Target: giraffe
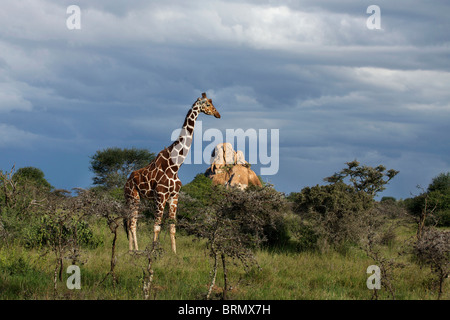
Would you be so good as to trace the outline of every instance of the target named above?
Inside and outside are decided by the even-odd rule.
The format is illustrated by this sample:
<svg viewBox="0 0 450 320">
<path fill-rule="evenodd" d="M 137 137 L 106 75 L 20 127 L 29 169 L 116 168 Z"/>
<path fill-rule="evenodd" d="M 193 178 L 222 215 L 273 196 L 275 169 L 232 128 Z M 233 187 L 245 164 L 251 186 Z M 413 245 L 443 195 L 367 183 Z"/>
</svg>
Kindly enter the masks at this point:
<svg viewBox="0 0 450 320">
<path fill-rule="evenodd" d="M 220 118 L 220 114 L 213 105 L 212 100 L 207 97 L 206 93 L 202 93 L 202 97 L 197 99 L 188 112 L 185 119 L 178 139 L 159 153 L 153 161 L 145 167 L 132 172 L 129 177 L 125 185 L 124 190 L 125 197 L 130 212 L 130 216 L 126 218 L 125 226 L 129 242 L 129 251 L 138 250 L 136 231 L 138 211 L 141 199 L 149 199 L 153 197 L 156 202 L 157 210 L 155 215 L 154 232 L 154 242 L 156 242 L 161 228 L 162 217 L 166 203 L 169 205 L 169 215 L 170 223 L 169 228 L 172 250 L 176 254 L 176 246 L 175 237 L 176 229 L 175 225 L 178 200 L 178 194 L 182 184 L 178 176 L 178 171 L 189 151 L 192 141 L 195 123 L 200 112 Z"/>
</svg>

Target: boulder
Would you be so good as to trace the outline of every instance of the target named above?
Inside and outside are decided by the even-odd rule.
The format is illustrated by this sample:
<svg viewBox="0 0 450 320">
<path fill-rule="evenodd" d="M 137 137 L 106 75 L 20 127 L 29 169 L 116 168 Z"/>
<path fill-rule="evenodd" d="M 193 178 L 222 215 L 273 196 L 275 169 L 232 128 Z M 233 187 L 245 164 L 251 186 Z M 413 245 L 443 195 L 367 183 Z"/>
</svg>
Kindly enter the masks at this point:
<svg viewBox="0 0 450 320">
<path fill-rule="evenodd" d="M 243 190 L 250 185 L 262 186 L 261 182 L 255 172 L 251 170 L 250 165 L 245 159 L 243 152 L 239 150 L 235 151 L 230 143 L 223 143 L 217 145 L 212 152 L 211 159 L 211 166 L 206 170 L 205 175 L 211 179 L 214 184 L 219 184 L 227 186 L 236 186 Z"/>
</svg>

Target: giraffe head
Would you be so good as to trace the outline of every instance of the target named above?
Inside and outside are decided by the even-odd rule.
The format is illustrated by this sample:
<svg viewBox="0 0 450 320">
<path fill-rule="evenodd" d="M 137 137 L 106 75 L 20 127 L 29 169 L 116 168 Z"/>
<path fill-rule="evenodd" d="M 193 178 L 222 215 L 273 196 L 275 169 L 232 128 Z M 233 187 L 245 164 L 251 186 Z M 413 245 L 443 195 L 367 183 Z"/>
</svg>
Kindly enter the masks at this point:
<svg viewBox="0 0 450 320">
<path fill-rule="evenodd" d="M 200 111 L 208 115 L 213 115 L 217 118 L 219 118 L 221 117 L 219 113 L 214 106 L 211 99 L 207 98 L 206 93 L 202 93 L 202 97 L 197 99 L 196 103 L 199 107 L 200 105 Z"/>
</svg>

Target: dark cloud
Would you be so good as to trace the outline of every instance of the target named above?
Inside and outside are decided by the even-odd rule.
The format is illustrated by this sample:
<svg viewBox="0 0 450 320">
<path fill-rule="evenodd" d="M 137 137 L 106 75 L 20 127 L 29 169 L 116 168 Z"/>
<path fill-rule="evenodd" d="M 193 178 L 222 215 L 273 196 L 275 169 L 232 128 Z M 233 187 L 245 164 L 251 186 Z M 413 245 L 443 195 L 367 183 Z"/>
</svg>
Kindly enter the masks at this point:
<svg viewBox="0 0 450 320">
<path fill-rule="evenodd" d="M 263 177 L 284 192 L 297 191 L 304 186 L 321 183 L 323 178 L 341 169 L 346 161 L 357 159 L 369 165 L 383 164 L 401 171 L 386 192 L 407 198 L 417 184 L 426 185 L 438 173 L 449 170 L 449 147 L 450 94 L 447 87 L 450 80 L 448 4 L 444 1 L 423 2 L 415 1 L 380 1 L 382 30 L 369 30 L 366 26 L 368 1 L 347 0 L 338 2 L 320 1 L 155 1 L 77 1 L 82 11 L 81 30 L 67 30 L 65 23 L 67 6 L 72 5 L 71 1 L 52 2 L 41 0 L 23 6 L 12 0 L 2 4 L 0 39 L 0 168 L 6 170 L 15 162 L 17 166 L 34 165 L 42 168 L 53 185 L 66 188 L 90 185 L 89 158 L 96 150 L 110 146 L 131 147 L 147 147 L 156 152 L 170 144 L 171 132 L 181 126 L 188 108 L 202 92 L 207 91 L 223 117 L 217 121 L 202 115 L 203 129 L 216 128 L 223 131 L 231 128 L 280 129 L 280 169 L 277 175 Z M 180 175 L 185 184 L 197 173 L 206 169 L 205 165 L 183 165 Z M 71 169 L 77 172 L 76 177 L 67 174 Z"/>
</svg>

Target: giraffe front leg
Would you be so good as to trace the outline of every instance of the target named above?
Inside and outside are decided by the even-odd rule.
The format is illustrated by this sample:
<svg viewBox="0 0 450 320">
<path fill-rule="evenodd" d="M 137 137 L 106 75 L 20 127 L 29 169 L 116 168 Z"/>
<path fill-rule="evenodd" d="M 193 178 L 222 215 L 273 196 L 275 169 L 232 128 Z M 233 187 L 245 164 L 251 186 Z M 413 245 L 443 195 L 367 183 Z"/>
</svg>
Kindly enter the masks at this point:
<svg viewBox="0 0 450 320">
<path fill-rule="evenodd" d="M 173 251 L 176 255 L 176 242 L 175 238 L 176 230 L 175 224 L 170 224 L 170 230 L 171 246 Z"/>
<path fill-rule="evenodd" d="M 173 196 L 169 201 L 169 218 L 171 222 L 169 232 L 170 232 L 171 246 L 174 253 L 176 254 L 176 241 L 175 236 L 176 232 L 176 228 L 175 224 L 176 220 L 176 214 L 178 199 L 178 195 Z"/>
<path fill-rule="evenodd" d="M 161 228 L 162 219 L 164 210 L 165 203 L 165 199 L 164 197 L 160 197 L 157 203 L 157 212 L 155 217 L 154 232 L 154 238 L 153 242 L 156 243 L 158 240 L 159 235 Z"/>
</svg>

